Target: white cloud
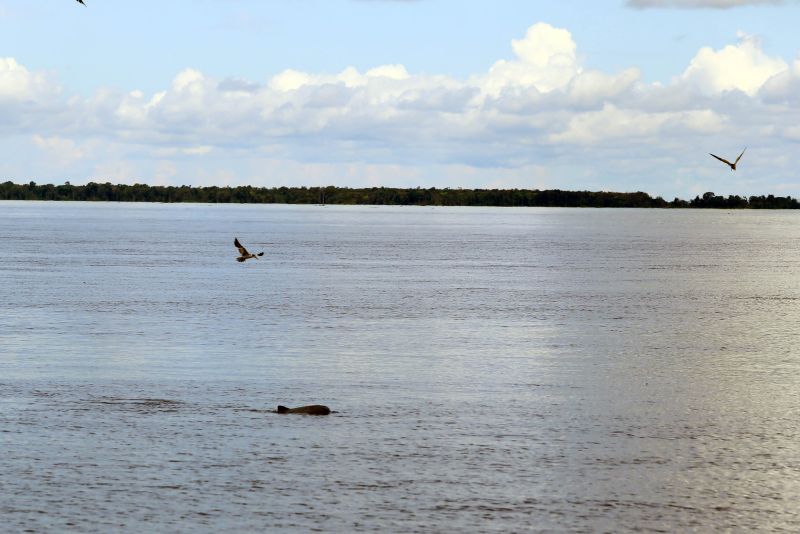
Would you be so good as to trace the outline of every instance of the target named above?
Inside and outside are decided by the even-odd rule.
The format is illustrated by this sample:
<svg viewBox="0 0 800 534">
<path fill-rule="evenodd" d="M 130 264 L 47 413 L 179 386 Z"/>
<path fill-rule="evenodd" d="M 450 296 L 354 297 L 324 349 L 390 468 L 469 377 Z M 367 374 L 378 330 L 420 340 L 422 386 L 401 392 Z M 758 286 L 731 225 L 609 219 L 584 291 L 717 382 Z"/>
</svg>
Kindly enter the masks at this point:
<svg viewBox="0 0 800 534">
<path fill-rule="evenodd" d="M 404 80 L 409 78 L 410 76 L 406 69 L 403 65 L 386 65 L 377 67 L 367 71 L 366 76 L 376 78 L 382 77 L 397 80 Z"/>
<path fill-rule="evenodd" d="M 690 84 L 701 92 L 713 94 L 724 91 L 739 90 L 751 96 L 755 94 L 770 78 L 788 69 L 788 65 L 780 58 L 769 57 L 763 52 L 757 38 L 739 32 L 739 44 L 729 45 L 718 51 L 705 47 L 700 50 L 680 78 L 682 82 Z"/>
<path fill-rule="evenodd" d="M 35 76 L 30 73 L 26 68 L 18 64 L 16 60 L 12 58 L 0 58 L 0 97 L 7 99 L 17 99 L 22 98 L 29 94 L 32 87 L 36 83 Z"/>
<path fill-rule="evenodd" d="M 86 147 L 80 145 L 73 140 L 57 136 L 53 137 L 45 137 L 38 135 L 32 135 L 32 143 L 40 150 L 45 160 L 50 167 L 63 169 L 70 168 L 76 163 L 84 159 L 88 154 Z"/>
<path fill-rule="evenodd" d="M 364 74 L 359 73 L 355 68 L 349 67 L 335 75 L 315 75 L 291 69 L 286 70 L 272 78 L 269 83 L 270 88 L 279 92 L 286 92 L 295 91 L 307 86 L 334 85 L 341 85 L 345 87 L 362 87 L 369 84 L 371 80 L 382 78 L 390 80 L 405 80 L 409 78 L 409 74 L 403 65 L 383 65 L 369 70 Z"/>
<path fill-rule="evenodd" d="M 575 43 L 567 30 L 556 28 L 544 23 L 537 23 L 529 28 L 526 35 L 523 39 L 512 41 L 512 48 L 518 59 L 512 60 L 500 60 L 493 65 L 486 76 L 479 78 L 485 92 L 494 96 L 498 95 L 505 89 L 511 87 L 529 87 L 543 93 L 562 88 L 581 72 L 581 68 L 577 60 Z"/>
<path fill-rule="evenodd" d="M 767 80 L 761 88 L 759 95 L 764 101 L 771 103 L 780 103 L 786 105 L 800 105 L 800 59 L 794 61 L 790 69 L 779 73 Z"/>
<path fill-rule="evenodd" d="M 621 109 L 612 104 L 607 104 L 600 110 L 576 115 L 570 121 L 565 131 L 551 135 L 550 140 L 559 143 L 595 144 L 625 139 L 630 147 L 655 143 L 674 134 L 680 135 L 687 132 L 712 134 L 720 132 L 724 124 L 724 119 L 714 112 L 709 110 L 673 112 L 649 112 L 641 110 Z"/>
<path fill-rule="evenodd" d="M 294 91 L 306 85 L 313 83 L 313 78 L 308 74 L 291 69 L 289 69 L 272 78 L 270 82 L 270 86 L 273 90 L 283 92 Z"/>
<path fill-rule="evenodd" d="M 338 73 L 309 73 L 289 69 L 261 82 L 229 77 L 221 81 L 191 67 L 179 72 L 163 91 L 147 94 L 137 90 L 99 89 L 89 97 L 66 96 L 48 73 L 30 71 L 11 57 L 0 61 L 0 136 L 23 136 L 51 165 L 19 162 L 20 176 L 62 164 L 77 183 L 74 169 L 82 168 L 87 179 L 200 183 L 304 184 L 482 186 L 504 183 L 527 186 L 614 188 L 604 181 L 613 176 L 620 187 L 648 190 L 647 183 L 690 189 L 692 176 L 700 176 L 709 150 L 737 149 L 758 139 L 748 155 L 772 165 L 770 172 L 760 169 L 760 177 L 791 183 L 792 162 L 772 158 L 800 140 L 800 59 L 790 65 L 781 58 L 767 55 L 756 38 L 740 35 L 738 42 L 717 50 L 701 48 L 684 71 L 667 84 L 646 84 L 635 67 L 612 73 L 584 68 L 571 33 L 540 22 L 530 27 L 522 38 L 511 41 L 510 58 L 497 61 L 488 69 L 465 80 L 447 76 L 411 73 L 400 64 L 380 65 L 362 72 L 350 66 Z"/>
<path fill-rule="evenodd" d="M 57 122 L 59 118 L 57 113 L 64 104 L 61 93 L 61 89 L 47 72 L 32 72 L 12 58 L 8 57 L 0 57 L 0 134 L 18 134 L 34 130 L 40 121 L 51 122 Z"/>
<path fill-rule="evenodd" d="M 188 155 L 205 155 L 210 153 L 214 148 L 210 146 L 195 146 L 184 149 L 184 153 Z"/>
<path fill-rule="evenodd" d="M 586 106 L 600 105 L 604 102 L 614 100 L 629 92 L 634 90 L 641 77 L 639 70 L 631 67 L 616 75 L 611 75 L 596 71 L 584 71 L 572 79 L 567 91 L 568 95 L 574 103 Z"/>
</svg>

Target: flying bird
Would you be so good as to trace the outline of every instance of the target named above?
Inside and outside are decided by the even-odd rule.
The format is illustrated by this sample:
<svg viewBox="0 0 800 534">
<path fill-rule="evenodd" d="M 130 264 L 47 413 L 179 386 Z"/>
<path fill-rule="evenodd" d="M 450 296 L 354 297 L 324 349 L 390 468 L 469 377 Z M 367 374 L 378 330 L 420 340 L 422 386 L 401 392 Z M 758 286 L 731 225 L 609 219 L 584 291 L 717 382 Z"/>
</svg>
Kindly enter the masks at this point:
<svg viewBox="0 0 800 534">
<path fill-rule="evenodd" d="M 235 259 L 239 262 L 243 262 L 249 259 L 253 258 L 257 258 L 264 255 L 263 251 L 257 254 L 253 254 L 249 253 L 245 247 L 241 245 L 237 238 L 235 238 L 234 243 L 235 247 L 238 249 L 240 256 Z"/>
<path fill-rule="evenodd" d="M 746 146 L 745 148 L 742 152 L 736 159 L 733 164 L 731 163 L 725 159 L 710 153 L 709 154 L 713 157 L 722 162 L 730 166 L 732 171 L 736 171 L 736 166 L 744 153 L 746 150 Z"/>
<path fill-rule="evenodd" d="M 85 6 L 85 4 L 83 0 L 78 0 L 76 1 Z"/>
</svg>

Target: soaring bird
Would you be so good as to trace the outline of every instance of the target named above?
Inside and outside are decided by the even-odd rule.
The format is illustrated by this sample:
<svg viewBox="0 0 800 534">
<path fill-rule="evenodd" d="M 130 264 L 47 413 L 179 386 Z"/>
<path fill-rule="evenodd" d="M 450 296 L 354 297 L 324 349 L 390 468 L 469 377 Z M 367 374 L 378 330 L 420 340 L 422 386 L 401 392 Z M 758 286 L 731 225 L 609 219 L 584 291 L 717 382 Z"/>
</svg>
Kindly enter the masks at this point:
<svg viewBox="0 0 800 534">
<path fill-rule="evenodd" d="M 248 252 L 246 248 L 241 245 L 237 238 L 235 238 L 234 243 L 235 247 L 238 249 L 240 256 L 235 259 L 239 262 L 243 262 L 249 259 L 253 258 L 257 258 L 264 255 L 263 251 L 257 254 L 252 254 Z"/>
<path fill-rule="evenodd" d="M 731 163 L 725 159 L 710 153 L 709 154 L 713 157 L 722 162 L 730 166 L 732 171 L 736 171 L 736 166 L 744 153 L 746 150 L 746 146 L 745 148 L 742 152 L 736 159 L 734 163 Z"/>
<path fill-rule="evenodd" d="M 85 4 L 83 0 L 78 0 L 76 1 L 85 6 Z"/>
</svg>

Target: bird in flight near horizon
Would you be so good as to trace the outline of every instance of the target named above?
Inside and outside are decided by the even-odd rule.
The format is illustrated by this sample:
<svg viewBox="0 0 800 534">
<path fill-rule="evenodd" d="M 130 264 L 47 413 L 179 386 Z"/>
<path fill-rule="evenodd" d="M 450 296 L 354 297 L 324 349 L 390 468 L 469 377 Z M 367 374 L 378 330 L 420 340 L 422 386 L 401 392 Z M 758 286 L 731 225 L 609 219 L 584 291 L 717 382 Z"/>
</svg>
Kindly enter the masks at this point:
<svg viewBox="0 0 800 534">
<path fill-rule="evenodd" d="M 742 152 L 736 159 L 733 164 L 731 163 L 725 159 L 710 153 L 709 154 L 713 157 L 722 162 L 730 166 L 732 171 L 736 171 L 736 166 L 739 161 L 746 150 L 747 146 Z"/>
<path fill-rule="evenodd" d="M 235 247 L 238 249 L 240 256 L 235 259 L 239 262 L 243 262 L 249 259 L 254 258 L 258 259 L 258 257 L 264 255 L 263 251 L 257 254 L 252 254 L 248 252 L 246 248 L 242 246 L 238 239 L 239 238 L 235 238 L 234 243 Z"/>
</svg>

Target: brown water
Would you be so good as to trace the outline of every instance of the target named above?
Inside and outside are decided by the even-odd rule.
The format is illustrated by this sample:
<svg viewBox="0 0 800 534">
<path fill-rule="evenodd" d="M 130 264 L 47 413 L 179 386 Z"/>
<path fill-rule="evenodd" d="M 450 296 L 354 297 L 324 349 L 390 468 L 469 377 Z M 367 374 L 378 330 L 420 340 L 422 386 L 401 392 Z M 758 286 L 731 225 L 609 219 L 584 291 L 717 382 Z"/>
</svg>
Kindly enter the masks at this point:
<svg viewBox="0 0 800 534">
<path fill-rule="evenodd" d="M 0 202 L 0 518 L 8 531 L 142 532 L 147 531 L 466 531 L 799 530 L 800 519 L 800 214 L 795 212 L 161 205 Z M 283 416 L 268 412 L 277 406 L 325 403 L 340 413 L 326 417 Z M 237 264 L 233 236 L 265 257 Z"/>
</svg>

